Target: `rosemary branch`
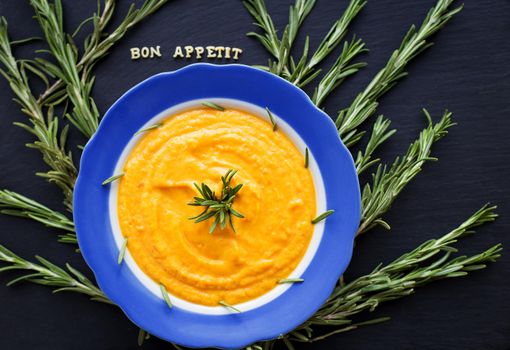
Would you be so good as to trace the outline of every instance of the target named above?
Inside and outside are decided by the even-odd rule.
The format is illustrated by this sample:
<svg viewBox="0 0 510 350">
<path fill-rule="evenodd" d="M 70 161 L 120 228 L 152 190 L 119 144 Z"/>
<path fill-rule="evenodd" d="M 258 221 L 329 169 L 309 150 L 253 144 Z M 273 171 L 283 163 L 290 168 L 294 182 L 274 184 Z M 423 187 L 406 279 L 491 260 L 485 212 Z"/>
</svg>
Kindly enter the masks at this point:
<svg viewBox="0 0 510 350">
<path fill-rule="evenodd" d="M 406 185 L 421 171 L 423 164 L 427 161 L 433 161 L 437 159 L 430 156 L 432 145 L 446 135 L 450 127 L 455 125 L 452 121 L 450 112 L 445 111 L 441 119 L 434 125 L 428 111 L 423 110 L 428 121 L 428 125 L 420 134 L 417 140 L 412 143 L 403 157 L 397 157 L 390 167 L 380 164 L 372 177 L 372 182 L 365 185 L 362 192 L 362 218 L 360 226 L 358 229 L 358 234 L 365 232 L 376 225 L 381 225 L 389 229 L 389 226 L 381 217 L 390 207 L 394 200 Z"/>
<path fill-rule="evenodd" d="M 267 66 L 257 66 L 260 68 L 281 76 L 299 87 L 303 87 L 315 79 L 322 72 L 317 67 L 341 42 L 347 31 L 349 25 L 365 5 L 367 1 L 361 0 L 351 0 L 348 6 L 340 18 L 333 25 L 310 58 L 308 60 L 309 38 L 306 38 L 301 58 L 296 62 L 290 53 L 299 28 L 315 4 L 315 1 L 296 0 L 295 4 L 290 7 L 289 21 L 280 38 L 263 0 L 245 0 L 244 5 L 255 20 L 255 25 L 262 29 L 263 34 L 252 32 L 246 34 L 257 39 L 273 57 L 274 61 L 270 59 Z M 324 98 L 342 82 L 346 77 L 355 73 L 366 64 L 362 63 L 348 65 L 355 57 L 365 51 L 363 41 L 353 39 L 351 43 L 345 43 L 342 53 L 318 85 L 316 98 L 320 104 Z"/>
<path fill-rule="evenodd" d="M 493 262 L 500 257 L 501 245 L 496 245 L 481 253 L 470 257 L 462 256 L 450 258 L 451 254 L 458 250 L 451 246 L 468 233 L 473 233 L 472 229 L 485 223 L 494 221 L 497 216 L 494 211 L 496 207 L 484 206 L 456 228 L 440 238 L 427 241 L 412 251 L 401 256 L 384 267 L 378 267 L 368 275 L 360 277 L 345 286 L 337 287 L 328 301 L 310 321 L 311 324 L 334 324 L 349 317 L 366 309 L 372 311 L 382 302 L 399 298 L 414 292 L 414 288 L 438 279 L 466 276 L 471 271 L 485 268 L 487 262 Z M 438 254 L 442 256 L 438 259 L 434 259 Z"/>
<path fill-rule="evenodd" d="M 389 130 L 390 122 L 389 120 L 380 115 L 376 120 L 372 127 L 372 132 L 364 151 L 359 151 L 356 158 L 355 162 L 356 168 L 358 175 L 362 173 L 373 165 L 379 162 L 381 160 L 378 158 L 372 158 L 373 155 L 376 149 L 393 135 L 396 131 L 395 129 Z"/>
<path fill-rule="evenodd" d="M 145 0 L 140 7 L 136 8 L 135 2 L 131 4 L 127 13 L 120 24 L 109 34 L 108 34 L 103 39 L 103 31 L 106 24 L 101 25 L 100 20 L 94 27 L 94 32 L 85 47 L 85 53 L 82 58 L 77 64 L 77 67 L 83 67 L 87 73 L 99 60 L 107 55 L 111 47 L 117 42 L 124 37 L 128 30 L 155 12 L 170 0 Z M 114 1 L 112 0 L 105 2 L 112 7 L 114 6 Z"/>
<path fill-rule="evenodd" d="M 90 95 L 94 79 L 86 80 L 82 80 L 76 67 L 78 56 L 78 52 L 76 46 L 72 40 L 72 37 L 64 32 L 63 13 L 61 0 L 55 0 L 52 5 L 46 0 L 31 0 L 30 2 L 35 12 L 35 16 L 38 21 L 48 43 L 50 50 L 57 62 L 58 68 L 52 63 L 44 59 L 40 58 L 37 60 L 41 67 L 51 73 L 64 82 L 66 89 L 67 95 L 73 106 L 72 112 L 65 115 L 76 128 L 78 128 L 88 139 L 92 136 L 97 128 L 99 121 L 99 112 L 93 100 Z"/>
<path fill-rule="evenodd" d="M 262 29 L 263 34 L 251 32 L 246 35 L 254 37 L 269 51 L 276 61 L 270 59 L 268 65 L 259 67 L 282 77 L 299 87 L 303 87 L 315 79 L 322 72 L 317 67 L 341 42 L 347 32 L 347 28 L 367 2 L 363 0 L 351 0 L 343 14 L 333 25 L 310 58 L 308 60 L 309 38 L 306 38 L 301 58 L 296 62 L 290 53 L 299 28 L 315 4 L 315 0 L 311 1 L 297 0 L 294 5 L 290 7 L 289 22 L 283 31 L 281 38 L 279 38 L 275 27 L 266 7 L 264 0 L 245 0 L 244 5 L 255 20 L 255 25 Z M 357 72 L 365 63 L 349 64 L 354 58 L 366 50 L 362 41 L 354 39 L 349 43 L 345 42 L 342 52 L 335 63 L 325 75 L 318 85 L 313 99 L 319 106 L 326 96 L 343 82 L 345 78 Z"/>
<path fill-rule="evenodd" d="M 369 51 L 365 48 L 365 44 L 359 39 L 354 38 L 349 42 L 345 42 L 342 51 L 340 55 L 328 72 L 324 75 L 315 88 L 312 100 L 317 106 L 321 106 L 326 97 L 333 91 L 348 77 L 358 72 L 362 68 L 366 66 L 366 62 L 361 62 L 350 64 L 350 63 L 355 57 L 364 52 Z"/>
<path fill-rule="evenodd" d="M 98 8 L 96 13 L 82 21 L 76 28 L 71 37 L 74 37 L 88 21 L 93 23 L 93 32 L 87 36 L 84 42 L 84 55 L 86 55 L 90 50 L 91 45 L 98 42 L 104 35 L 104 29 L 109 22 L 113 15 L 115 6 L 115 0 L 106 0 L 102 12 L 101 9 L 101 2 L 98 0 Z M 58 104 L 67 98 L 63 81 L 59 79 L 50 86 L 47 86 L 46 90 L 40 95 L 37 101 L 40 105 L 54 104 Z M 76 64 L 76 69 L 81 73 L 83 66 L 83 58 Z M 91 69 L 86 69 L 82 76 L 83 81 L 87 80 L 87 74 Z"/>
<path fill-rule="evenodd" d="M 19 123 L 14 123 L 34 135 L 36 141 L 27 145 L 27 147 L 36 149 L 42 154 L 44 162 L 50 167 L 49 171 L 36 174 L 55 184 L 63 191 L 65 204 L 68 210 L 72 210 L 72 192 L 77 173 L 71 155 L 65 149 L 68 128 L 66 126 L 59 132 L 59 120 L 53 116 L 53 108 L 49 108 L 45 116 L 41 106 L 36 100 L 29 85 L 27 70 L 43 77 L 46 76 L 28 61 L 16 60 L 12 52 L 7 32 L 7 21 L 1 16 L 0 21 L 0 61 L 3 67 L 0 72 L 8 82 L 16 97 L 14 100 L 21 106 L 21 110 L 29 117 L 29 124 Z"/>
<path fill-rule="evenodd" d="M 405 70 L 408 63 L 432 44 L 427 39 L 445 25 L 454 15 L 461 11 L 462 6 L 452 9 L 449 8 L 455 0 L 439 0 L 436 4 L 428 13 L 418 31 L 414 25 L 409 29 L 398 49 L 394 51 L 384 68 L 378 72 L 369 84 L 355 99 L 348 108 L 341 110 L 336 120 L 336 124 L 340 135 L 343 141 L 347 145 L 351 145 L 357 141 L 361 136 L 357 129 L 360 125 L 374 113 L 378 105 L 378 100 L 382 96 L 396 84 L 399 80 L 408 74 Z"/>
<path fill-rule="evenodd" d="M 274 57 L 276 61 L 269 60 L 267 69 L 277 75 L 289 77 L 291 74 L 289 69 L 290 59 L 290 52 L 299 29 L 304 20 L 310 12 L 315 4 L 315 0 L 296 0 L 294 5 L 290 6 L 289 15 L 289 21 L 283 31 L 280 39 L 272 20 L 267 11 L 264 0 L 245 0 L 243 3 L 248 11 L 254 18 L 256 22 L 255 24 L 264 31 L 263 35 L 253 32 L 246 34 L 257 38 L 261 43 L 270 53 Z"/>
<path fill-rule="evenodd" d="M 347 28 L 359 13 L 366 3 L 364 0 L 351 0 L 340 18 L 332 26 L 308 62 L 305 63 L 306 59 L 304 54 L 305 59 L 302 66 L 297 65 L 293 72 L 290 81 L 300 87 L 304 86 L 320 72 L 317 67 L 342 41 L 347 32 Z M 342 53 L 329 71 L 325 76 L 330 76 L 329 80 L 336 75 L 340 75 L 336 80 L 342 79 L 342 75 L 336 72 L 356 56 L 365 51 L 364 44 L 360 39 L 356 40 L 353 38 L 351 43 L 344 42 L 344 47 Z M 346 45 L 354 46 L 347 51 Z M 318 90 L 323 83 L 318 83 Z M 360 69 L 366 63 L 361 63 Z M 344 74 L 343 78 L 347 77 Z"/>
<path fill-rule="evenodd" d="M 43 224 L 48 227 L 56 228 L 64 231 L 67 233 L 59 235 L 59 241 L 66 243 L 72 243 L 77 244 L 75 232 L 74 223 L 64 215 L 47 207 L 36 201 L 28 198 L 18 193 L 6 190 L 0 190 L 0 213 L 7 215 L 15 216 L 34 220 Z"/>
<path fill-rule="evenodd" d="M 105 28 L 114 14 L 115 0 L 106 0 L 102 11 L 98 10 L 92 17 L 85 20 L 86 21 L 92 19 L 93 25 L 93 33 L 85 39 L 84 52 L 83 56 L 76 64 L 76 70 L 81 73 L 81 79 L 85 81 L 89 81 L 89 75 L 92 69 L 99 60 L 107 55 L 112 46 L 118 41 L 124 37 L 128 30 L 163 6 L 169 0 L 146 0 L 138 9 L 133 2 L 129 8 L 127 13 L 119 25 L 109 34 L 104 33 Z M 56 94 L 65 86 L 64 82 L 59 78 L 39 96 L 37 102 L 42 104 L 48 103 L 52 98 Z"/>
<path fill-rule="evenodd" d="M 6 263 L 6 266 L 0 268 L 0 272 L 15 270 L 19 270 L 27 273 L 7 283 L 10 285 L 23 281 L 27 281 L 38 284 L 54 287 L 54 293 L 63 291 L 74 292 L 84 294 L 89 296 L 91 300 L 98 301 L 103 303 L 112 304 L 112 302 L 105 296 L 103 292 L 81 273 L 66 263 L 67 271 L 55 265 L 42 257 L 36 256 L 38 263 L 32 263 L 18 256 L 0 244 L 0 261 Z"/>
</svg>

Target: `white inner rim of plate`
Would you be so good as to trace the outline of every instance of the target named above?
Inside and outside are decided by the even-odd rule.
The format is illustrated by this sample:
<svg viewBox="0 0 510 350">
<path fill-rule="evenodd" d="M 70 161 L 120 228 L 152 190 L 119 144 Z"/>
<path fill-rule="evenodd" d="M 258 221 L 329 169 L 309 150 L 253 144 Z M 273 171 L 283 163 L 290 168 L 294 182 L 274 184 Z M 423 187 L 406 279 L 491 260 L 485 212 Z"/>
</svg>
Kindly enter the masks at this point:
<svg viewBox="0 0 510 350">
<path fill-rule="evenodd" d="M 202 102 L 207 101 L 223 106 L 244 110 L 269 121 L 266 110 L 261 107 L 239 100 L 220 98 L 207 98 L 209 99 L 194 100 L 179 104 L 163 111 L 145 123 L 140 129 L 151 126 L 170 116 L 195 107 L 200 107 Z M 314 225 L 314 231 L 310 243 L 304 256 L 294 271 L 290 274 L 289 278 L 299 278 L 304 272 L 312 260 L 321 241 L 324 229 L 324 221 Z M 120 251 L 124 238 L 121 232 L 117 211 L 118 182 L 113 182 L 110 187 L 109 198 L 109 216 L 116 245 Z M 232 313 L 223 306 L 206 306 L 193 303 L 177 297 L 169 292 L 170 298 L 174 306 L 192 312 L 213 315 L 220 315 Z M 326 209 L 326 200 L 324 184 L 317 164 L 310 149 L 309 156 L 309 167 L 312 173 L 316 195 L 317 214 L 323 213 Z M 234 306 L 241 311 L 246 311 L 255 309 L 273 300 L 285 292 L 293 284 L 278 284 L 274 289 L 259 297 Z M 124 258 L 124 261 L 140 282 L 155 295 L 163 300 L 159 285 L 141 270 L 127 248 Z M 279 129 L 284 132 L 304 155 L 306 144 L 290 125 L 273 113 Z M 134 147 L 144 134 L 133 137 L 124 149 L 116 165 L 114 174 L 122 173 L 125 161 Z M 167 307 L 163 301 L 162 307 Z"/>
</svg>

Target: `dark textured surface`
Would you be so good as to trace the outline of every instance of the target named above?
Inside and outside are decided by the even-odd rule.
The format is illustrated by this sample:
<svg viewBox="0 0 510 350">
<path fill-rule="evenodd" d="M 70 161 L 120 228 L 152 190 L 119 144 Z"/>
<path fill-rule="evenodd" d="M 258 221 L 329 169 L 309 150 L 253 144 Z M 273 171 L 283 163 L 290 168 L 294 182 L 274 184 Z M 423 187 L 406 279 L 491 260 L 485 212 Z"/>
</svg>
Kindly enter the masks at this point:
<svg viewBox="0 0 510 350">
<path fill-rule="evenodd" d="M 367 272 L 380 262 L 387 262 L 428 239 L 445 233 L 488 201 L 499 205 L 502 216 L 496 223 L 483 227 L 477 235 L 465 239 L 460 246 L 466 254 L 476 253 L 498 242 L 510 243 L 509 133 L 510 129 L 510 40 L 510 3 L 506 1 L 470 1 L 459 15 L 433 39 L 437 44 L 409 66 L 410 75 L 383 99 L 379 111 L 391 119 L 398 132 L 382 150 L 385 161 L 403 152 L 425 123 L 419 109 L 426 106 L 437 118 L 444 108 L 450 109 L 459 125 L 433 149 L 440 162 L 427 164 L 424 170 L 400 196 L 386 218 L 393 228 L 391 232 L 374 230 L 358 241 L 353 260 L 346 277 L 350 278 Z M 299 347 L 305 349 L 510 349 L 510 255 L 506 252 L 499 262 L 466 278 L 438 282 L 418 290 L 415 295 L 381 306 L 374 316 L 392 316 L 392 321 L 329 338 L 321 343 Z M 252 30 L 251 19 L 238 1 L 175 0 L 127 35 L 98 66 L 94 95 L 100 110 L 104 111 L 128 88 L 155 73 L 176 69 L 190 62 L 173 60 L 170 55 L 176 45 L 217 45 L 241 47 L 244 51 L 239 63 L 258 64 L 266 62 L 267 54 L 255 41 L 245 37 L 246 32 Z M 52 295 L 46 287 L 24 284 L 9 288 L 0 286 L 0 330 L 0 349 L 136 349 L 137 330 L 118 309 L 88 301 L 84 296 L 70 294 Z M 370 1 L 350 30 L 365 40 L 370 51 L 364 58 L 370 65 L 327 100 L 326 108 L 331 114 L 348 103 L 384 64 L 391 51 L 396 48 L 410 24 L 419 23 L 434 1 L 410 1 L 381 0 Z M 34 172 L 45 168 L 37 152 L 28 150 L 22 145 L 32 139 L 27 133 L 11 125 L 13 121 L 24 120 L 5 81 L 0 80 L 0 187 L 15 190 L 41 201 L 54 208 L 60 208 L 61 196 L 57 189 L 34 176 Z M 31 222 L 0 216 L 0 242 L 26 258 L 39 254 L 61 264 L 68 262 L 86 272 L 87 266 L 71 247 L 56 243 L 54 231 Z M 347 1 L 320 0 L 302 29 L 310 34 L 312 45 L 316 45 L 346 5 Z M 1 0 L 0 14 L 8 18 L 13 39 L 40 34 L 27 2 Z M 64 1 L 67 24 L 71 29 L 93 10 L 96 1 Z M 133 62 L 129 60 L 129 47 L 160 44 L 165 55 L 161 59 Z M 289 1 L 272 1 L 268 6 L 278 25 L 286 22 Z M 147 349 L 170 348 L 163 342 L 153 338 L 143 346 Z M 31 47 L 16 52 L 29 56 Z M 8 282 L 8 276 L 1 275 L 1 284 Z M 84 142 L 73 133 L 73 142 Z"/>
</svg>

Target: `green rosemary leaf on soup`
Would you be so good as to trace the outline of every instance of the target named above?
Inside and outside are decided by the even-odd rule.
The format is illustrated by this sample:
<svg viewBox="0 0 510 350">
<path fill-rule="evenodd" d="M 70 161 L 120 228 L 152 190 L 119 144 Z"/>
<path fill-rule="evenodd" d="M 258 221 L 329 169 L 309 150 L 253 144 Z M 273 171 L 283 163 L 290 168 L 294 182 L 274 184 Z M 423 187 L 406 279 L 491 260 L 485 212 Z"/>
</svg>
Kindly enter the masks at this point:
<svg viewBox="0 0 510 350">
<path fill-rule="evenodd" d="M 285 278 L 287 279 L 282 279 L 277 282 L 279 284 L 297 283 L 301 283 L 304 282 L 304 279 L 300 278 Z"/>
<path fill-rule="evenodd" d="M 134 136 L 136 136 L 145 132 L 153 130 L 161 127 L 162 125 L 163 127 L 163 123 L 156 123 L 155 125 L 149 126 L 145 128 L 141 129 L 134 134 Z"/>
<path fill-rule="evenodd" d="M 327 211 L 323 213 L 311 221 L 312 224 L 314 224 L 318 223 L 323 220 L 329 216 L 334 213 L 334 210 L 327 210 Z"/>
<path fill-rule="evenodd" d="M 237 313 L 241 313 L 241 310 L 240 310 L 224 301 L 219 301 L 219 303 L 222 307 L 223 306 L 229 310 Z"/>
<path fill-rule="evenodd" d="M 205 208 L 200 214 L 188 218 L 196 223 L 198 223 L 210 219 L 214 219 L 208 232 L 213 233 L 218 226 L 219 226 L 222 231 L 228 224 L 235 233 L 236 231 L 232 217 L 243 218 L 245 216 L 233 208 L 234 201 L 243 184 L 238 184 L 232 188 L 231 182 L 237 170 L 229 169 L 225 175 L 221 177 L 222 187 L 219 197 L 206 183 L 199 184 L 193 183 L 200 196 L 194 196 L 193 201 L 187 204 L 191 206 L 201 206 Z"/>
<path fill-rule="evenodd" d="M 306 146 L 305 151 L 305 158 L 304 167 L 307 168 L 309 167 L 309 150 Z"/>
<path fill-rule="evenodd" d="M 126 251 L 128 240 L 128 238 L 125 238 L 123 243 L 119 252 L 118 261 L 117 261 L 119 265 L 123 262 Z"/>
<path fill-rule="evenodd" d="M 220 111 L 224 111 L 225 109 L 225 108 L 215 103 L 207 101 L 203 102 L 202 101 L 202 105 L 215 109 L 219 110 Z"/>
<path fill-rule="evenodd" d="M 271 112 L 267 106 L 266 109 L 266 110 L 273 127 L 273 131 L 276 131 L 277 129 L 277 124 Z"/>
<path fill-rule="evenodd" d="M 114 175 L 107 179 L 102 182 L 102 185 L 106 185 L 115 181 L 119 179 L 125 175 L 123 171 L 122 173 L 121 173 Z"/>
<path fill-rule="evenodd" d="M 173 308 L 173 305 L 170 299 L 167 291 L 165 287 L 161 282 L 160 284 L 160 290 L 163 298 L 169 308 Z"/>
</svg>

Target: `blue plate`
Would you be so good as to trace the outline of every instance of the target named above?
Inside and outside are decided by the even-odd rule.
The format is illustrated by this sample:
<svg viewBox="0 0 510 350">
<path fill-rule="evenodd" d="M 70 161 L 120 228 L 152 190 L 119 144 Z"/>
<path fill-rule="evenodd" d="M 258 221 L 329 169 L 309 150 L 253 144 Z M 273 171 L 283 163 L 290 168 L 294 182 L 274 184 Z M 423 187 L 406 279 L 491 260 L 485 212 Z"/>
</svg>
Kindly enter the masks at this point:
<svg viewBox="0 0 510 350">
<path fill-rule="evenodd" d="M 244 65 L 226 65 L 194 64 L 173 72 L 158 74 L 135 86 L 126 93 L 108 110 L 95 134 L 83 151 L 80 170 L 74 193 L 74 218 L 81 252 L 94 273 L 100 287 L 108 297 L 122 309 L 131 320 L 141 328 L 158 337 L 188 347 L 240 348 L 260 340 L 272 339 L 290 331 L 308 319 L 326 300 L 350 261 L 355 233 L 360 220 L 360 194 L 357 175 L 352 157 L 341 141 L 332 120 L 314 105 L 303 91 L 277 76 Z M 334 209 L 335 213 L 319 224 L 319 239 L 309 261 L 300 275 L 306 282 L 282 286 L 279 293 L 254 306 L 240 307 L 243 312 L 235 313 L 211 308 L 212 312 L 202 312 L 205 307 L 193 309 L 179 302 L 171 310 L 154 289 L 153 282 L 138 269 L 131 257 L 127 263 L 117 264 L 120 242 L 114 228 L 116 219 L 111 215 L 111 193 L 117 185 L 102 186 L 103 181 L 113 175 L 128 146 L 135 141 L 134 134 L 157 116 L 174 107 L 204 100 L 213 101 L 227 101 L 256 108 L 269 108 L 283 125 L 298 136 L 310 150 L 315 171 L 314 179 L 325 195 L 318 207 Z"/>
</svg>

